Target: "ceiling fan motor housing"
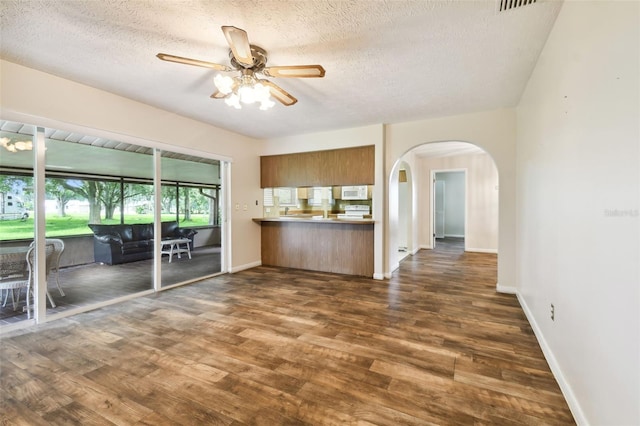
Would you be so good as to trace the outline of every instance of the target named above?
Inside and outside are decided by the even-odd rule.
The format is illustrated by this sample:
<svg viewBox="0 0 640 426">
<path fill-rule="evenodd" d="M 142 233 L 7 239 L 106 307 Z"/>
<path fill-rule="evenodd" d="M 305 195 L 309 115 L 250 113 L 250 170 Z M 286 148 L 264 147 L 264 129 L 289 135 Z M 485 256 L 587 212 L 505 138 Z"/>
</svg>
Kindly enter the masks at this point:
<svg viewBox="0 0 640 426">
<path fill-rule="evenodd" d="M 229 52 L 230 62 L 232 66 L 236 69 L 241 71 L 244 69 L 250 69 L 255 72 L 259 72 L 265 67 L 267 60 L 267 54 L 266 50 L 256 45 L 250 45 L 252 57 L 253 57 L 253 64 L 249 66 L 239 63 L 235 58 L 231 49 Z"/>
</svg>

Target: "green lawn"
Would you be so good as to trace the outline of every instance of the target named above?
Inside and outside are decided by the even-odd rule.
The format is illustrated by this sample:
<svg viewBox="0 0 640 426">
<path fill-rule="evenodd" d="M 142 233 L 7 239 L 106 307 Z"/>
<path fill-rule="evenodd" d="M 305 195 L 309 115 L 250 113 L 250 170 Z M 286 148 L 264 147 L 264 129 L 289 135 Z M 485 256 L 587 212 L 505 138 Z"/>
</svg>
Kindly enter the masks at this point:
<svg viewBox="0 0 640 426">
<path fill-rule="evenodd" d="M 92 233 L 88 226 L 88 220 L 86 216 L 74 215 L 68 215 L 64 217 L 60 217 L 56 215 L 48 215 L 46 218 L 46 237 L 57 237 L 90 234 Z M 29 239 L 34 238 L 34 221 L 32 213 L 27 221 L 15 220 L 4 220 L 0 221 L 0 241 L 6 240 Z M 191 221 L 180 222 L 180 227 L 191 227 L 204 226 L 208 225 L 208 215 L 199 215 L 191 214 Z M 153 215 L 125 215 L 125 224 L 142 223 L 149 223 L 153 222 Z M 175 214 L 162 214 L 162 221 L 170 221 L 175 220 Z M 102 220 L 102 224 L 116 224 L 120 223 L 119 216 L 117 219 L 109 220 Z"/>
</svg>

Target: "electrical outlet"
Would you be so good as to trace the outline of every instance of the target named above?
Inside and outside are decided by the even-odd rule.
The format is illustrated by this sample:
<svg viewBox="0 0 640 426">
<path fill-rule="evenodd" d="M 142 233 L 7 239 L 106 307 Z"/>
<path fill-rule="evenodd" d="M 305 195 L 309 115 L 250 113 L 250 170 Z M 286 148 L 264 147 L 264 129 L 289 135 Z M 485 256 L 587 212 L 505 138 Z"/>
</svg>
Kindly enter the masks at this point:
<svg viewBox="0 0 640 426">
<path fill-rule="evenodd" d="M 555 309 L 554 304 L 551 304 L 550 307 L 550 316 L 552 321 L 555 321 Z"/>
<path fill-rule="evenodd" d="M 237 203 L 235 205 L 235 209 L 237 212 L 240 208 L 240 205 L 241 204 Z"/>
<path fill-rule="evenodd" d="M 243 206 L 243 210 L 246 211 L 248 210 L 248 205 L 245 203 Z"/>
</svg>

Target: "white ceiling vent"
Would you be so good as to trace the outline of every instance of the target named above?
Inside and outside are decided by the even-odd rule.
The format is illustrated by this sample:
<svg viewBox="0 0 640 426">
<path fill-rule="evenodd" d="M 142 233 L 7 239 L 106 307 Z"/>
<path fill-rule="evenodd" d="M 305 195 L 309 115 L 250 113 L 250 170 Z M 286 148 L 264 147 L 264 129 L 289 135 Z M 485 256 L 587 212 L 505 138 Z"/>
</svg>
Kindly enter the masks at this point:
<svg viewBox="0 0 640 426">
<path fill-rule="evenodd" d="M 537 0 L 498 0 L 498 12 L 501 12 L 510 10 L 533 4 L 537 2 Z"/>
</svg>

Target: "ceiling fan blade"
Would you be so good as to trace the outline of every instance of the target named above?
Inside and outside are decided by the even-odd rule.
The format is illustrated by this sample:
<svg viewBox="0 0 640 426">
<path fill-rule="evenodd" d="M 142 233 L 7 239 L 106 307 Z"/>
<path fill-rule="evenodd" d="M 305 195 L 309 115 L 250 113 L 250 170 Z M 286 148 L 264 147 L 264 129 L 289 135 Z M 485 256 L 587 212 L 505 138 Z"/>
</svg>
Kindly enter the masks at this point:
<svg viewBox="0 0 640 426">
<path fill-rule="evenodd" d="M 266 67 L 261 71 L 264 75 L 272 77 L 285 77 L 308 78 L 320 78 L 325 76 L 325 69 L 320 65 L 296 65 L 292 66 L 278 66 Z"/>
<path fill-rule="evenodd" d="M 221 71 L 231 71 L 232 69 L 225 65 L 188 58 L 172 55 L 162 53 L 158 53 L 156 56 L 160 59 L 166 61 L 184 64 L 202 67 L 209 68 Z"/>
<path fill-rule="evenodd" d="M 225 36 L 233 54 L 237 62 L 243 65 L 252 66 L 254 62 L 247 33 L 243 30 L 232 26 L 221 26 L 222 30 Z"/>
<path fill-rule="evenodd" d="M 277 100 L 286 106 L 290 106 L 296 103 L 298 100 L 283 89 L 277 85 L 267 80 L 260 79 L 259 82 L 268 87 L 269 87 L 271 95 Z"/>
<path fill-rule="evenodd" d="M 227 95 L 220 92 L 221 91 L 217 91 L 210 95 L 210 98 L 217 99 L 224 99 Z"/>
</svg>

